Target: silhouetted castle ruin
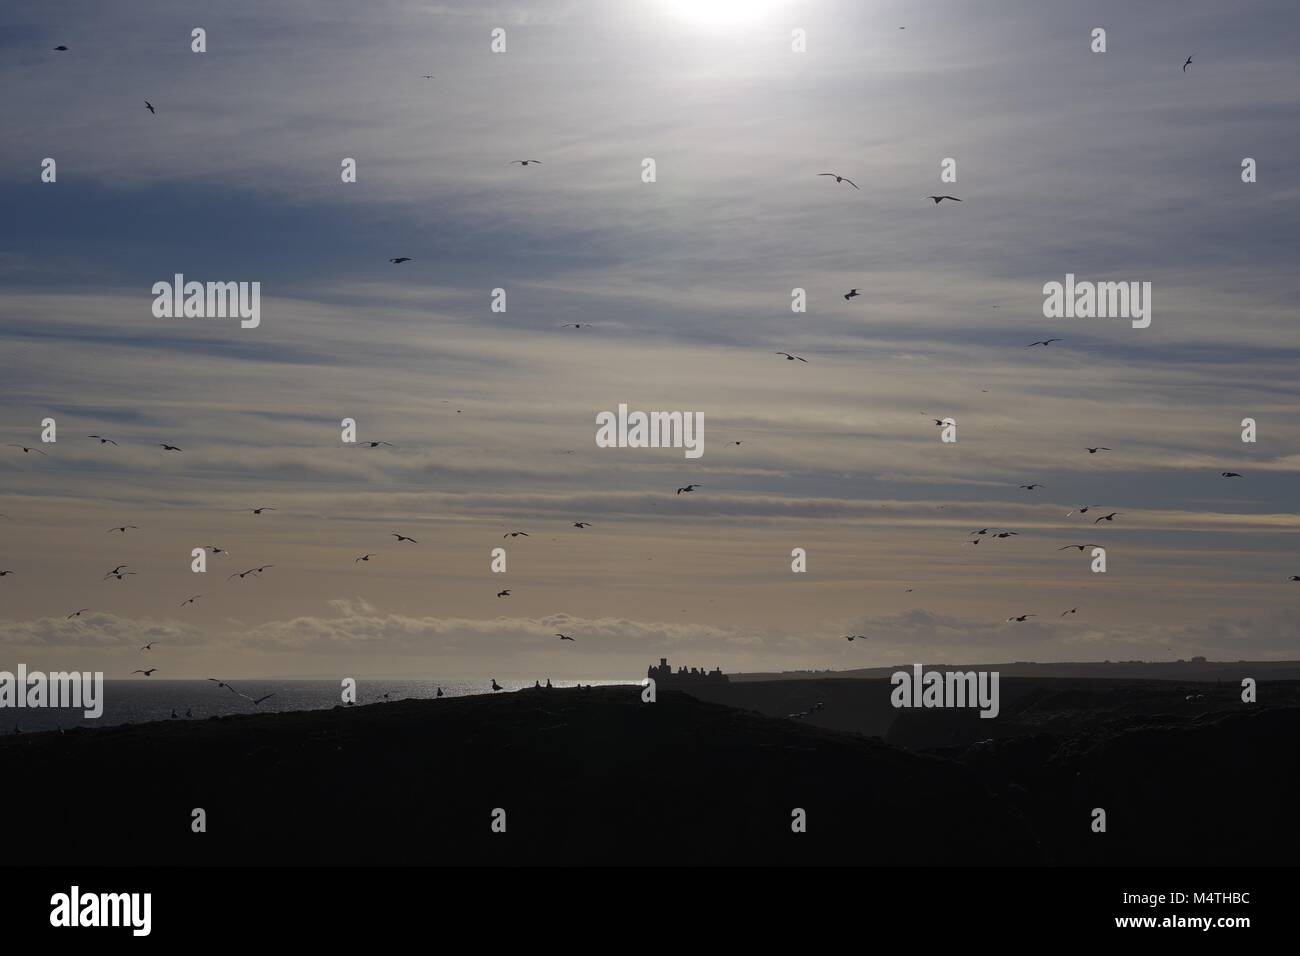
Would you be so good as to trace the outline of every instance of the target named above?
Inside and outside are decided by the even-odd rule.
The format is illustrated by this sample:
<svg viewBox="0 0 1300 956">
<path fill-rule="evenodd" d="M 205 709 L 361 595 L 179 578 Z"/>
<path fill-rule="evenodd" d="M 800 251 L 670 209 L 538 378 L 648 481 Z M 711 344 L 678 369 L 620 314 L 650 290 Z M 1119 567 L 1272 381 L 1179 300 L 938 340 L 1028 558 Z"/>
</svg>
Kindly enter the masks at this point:
<svg viewBox="0 0 1300 956">
<path fill-rule="evenodd" d="M 672 686 L 729 683 L 729 677 L 717 667 L 710 671 L 692 667 L 688 670 L 684 665 L 674 673 L 665 658 L 661 658 L 659 666 L 651 665 L 648 669 L 647 676 L 655 681 L 658 686 Z"/>
</svg>

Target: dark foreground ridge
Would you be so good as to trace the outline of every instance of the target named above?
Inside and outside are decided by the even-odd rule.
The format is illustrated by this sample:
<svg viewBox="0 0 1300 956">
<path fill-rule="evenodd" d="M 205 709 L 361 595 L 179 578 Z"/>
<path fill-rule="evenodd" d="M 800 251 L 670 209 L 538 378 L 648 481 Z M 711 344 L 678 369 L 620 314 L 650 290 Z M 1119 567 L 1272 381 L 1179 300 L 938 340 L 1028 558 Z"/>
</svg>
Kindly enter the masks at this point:
<svg viewBox="0 0 1300 956">
<path fill-rule="evenodd" d="M 648 705 L 636 687 L 609 687 L 400 702 L 326 711 L 242 716 L 5 737 L 0 743 L 0 812 L 12 823 L 5 842 L 12 862 L 34 864 L 501 864 L 816 863 L 874 865 L 1074 863 L 1281 863 L 1295 860 L 1299 707 L 1118 720 L 1115 731 L 1072 736 L 1038 733 L 931 754 L 912 753 L 871 737 L 748 712 L 668 691 Z M 1089 832 L 1093 806 L 1108 809 L 1109 833 Z M 206 810 L 208 833 L 191 833 L 191 810 Z M 807 833 L 791 832 L 792 809 L 807 811 Z M 507 833 L 491 833 L 492 810 L 505 809 Z"/>
</svg>

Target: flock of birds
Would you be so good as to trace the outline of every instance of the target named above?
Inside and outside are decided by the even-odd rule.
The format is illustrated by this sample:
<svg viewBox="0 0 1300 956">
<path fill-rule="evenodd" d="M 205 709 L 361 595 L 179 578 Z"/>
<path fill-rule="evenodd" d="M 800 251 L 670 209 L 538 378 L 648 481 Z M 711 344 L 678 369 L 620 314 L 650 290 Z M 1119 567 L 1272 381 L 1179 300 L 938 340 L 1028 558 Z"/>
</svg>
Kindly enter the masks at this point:
<svg viewBox="0 0 1300 956">
<path fill-rule="evenodd" d="M 990 526 L 970 531 L 970 544 L 977 546 L 984 540 L 1017 537 L 1020 532 L 1007 528 Z M 206 678 L 217 686 L 256 706 L 276 695 L 268 694 L 256 698 L 242 693 L 225 680 Z M 264 564 L 228 574 L 226 581 L 259 578 L 276 564 Z M 124 563 L 107 570 L 102 579 L 122 581 L 139 573 Z M 861 188 L 851 178 L 836 172 L 818 172 L 816 176 L 832 178 L 836 185 L 845 184 L 856 190 Z M 1093 527 L 1112 522 L 1125 513 L 1115 511 L 1092 518 Z M 39 448 L 10 442 L 7 447 L 19 449 L 25 455 L 36 454 L 44 457 L 47 453 Z M 106 533 L 123 535 L 141 529 L 135 524 L 123 524 L 107 529 Z M 1101 545 L 1084 543 L 1061 545 L 1056 551 L 1077 550 L 1081 553 Z M 943 194 L 924 197 L 938 207 L 943 201 L 964 202 L 960 197 Z M 420 544 L 414 537 L 395 531 L 389 534 L 398 544 Z M 1030 342 L 1025 348 L 1048 347 L 1064 340 L 1055 337 Z M 785 351 L 773 353 L 791 362 L 808 363 L 808 358 Z M 118 446 L 118 441 L 106 436 L 93 434 L 86 437 L 102 445 Z M 542 164 L 541 159 L 513 159 L 508 165 L 525 167 Z M 395 447 L 389 441 L 365 441 L 357 444 L 368 448 Z M 1040 615 L 1027 613 L 1008 617 L 1007 622 L 1022 623 Z M 158 671 L 158 667 L 136 668 L 131 673 L 148 678 Z M 183 453 L 181 446 L 164 442 L 156 442 L 164 452 Z M 676 489 L 676 496 L 694 492 L 701 484 L 690 483 Z M 512 530 L 503 534 L 503 540 L 530 536 L 528 531 Z M 1033 492 L 1045 487 L 1041 482 L 1019 484 L 1018 489 Z M 1092 446 L 1085 448 L 1089 455 L 1113 451 L 1110 446 Z M 1096 506 L 1086 505 L 1068 512 L 1067 517 L 1086 514 Z M 394 256 L 387 261 L 398 266 L 414 260 L 411 256 Z M 181 608 L 195 604 L 204 595 L 192 594 L 179 604 Z M 274 507 L 264 506 L 246 509 L 254 515 L 277 511 Z M 368 563 L 379 553 L 368 552 L 355 558 L 354 563 Z M 843 294 L 844 301 L 850 302 L 862 294 L 857 287 Z M 91 608 L 80 608 L 66 615 L 69 620 L 85 615 Z M 161 641 L 152 641 L 139 647 L 140 652 L 150 652 Z M 226 553 L 225 549 L 211 545 L 204 548 L 214 556 Z M 1243 478 L 1241 473 L 1226 471 L 1220 473 L 1223 479 Z M 579 329 L 589 327 L 590 323 L 572 322 L 561 327 Z M 865 635 L 846 635 L 847 642 L 866 642 Z M 506 588 L 495 593 L 498 599 L 509 598 L 513 590 Z M 556 637 L 562 642 L 574 642 L 575 637 L 557 632 Z M 571 525 L 579 530 L 591 527 L 591 522 L 576 521 Z M 150 114 L 157 115 L 156 107 L 148 99 L 143 103 Z M 1059 613 L 1061 618 L 1079 613 L 1077 606 Z M 0 569 L 0 578 L 17 574 L 15 569 Z M 490 685 L 494 692 L 503 690 L 494 677 Z M 1194 58 L 1190 55 L 1182 66 L 1184 74 Z M 58 52 L 68 52 L 66 44 L 52 48 Z M 949 424 L 944 419 L 934 420 L 937 427 Z M 1290 582 L 1300 582 L 1300 575 L 1291 575 Z M 424 74 L 422 79 L 433 80 L 434 75 Z M 726 444 L 741 445 L 741 441 L 731 441 Z M 438 687 L 437 696 L 443 697 L 442 689 Z M 808 716 L 807 712 L 790 716 Z M 552 687 L 548 678 L 546 687 Z"/>
</svg>

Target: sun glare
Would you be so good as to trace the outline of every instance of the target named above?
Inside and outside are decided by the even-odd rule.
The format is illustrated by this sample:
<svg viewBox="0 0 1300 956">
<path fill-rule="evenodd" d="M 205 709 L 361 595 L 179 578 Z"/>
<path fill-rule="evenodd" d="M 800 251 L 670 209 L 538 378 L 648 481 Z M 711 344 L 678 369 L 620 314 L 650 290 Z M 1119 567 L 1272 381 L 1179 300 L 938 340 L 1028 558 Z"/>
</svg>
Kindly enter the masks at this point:
<svg viewBox="0 0 1300 956">
<path fill-rule="evenodd" d="M 713 25 L 726 25 L 751 23 L 759 19 L 775 6 L 775 0 L 667 0 L 669 7 L 682 18 L 702 24 Z"/>
</svg>

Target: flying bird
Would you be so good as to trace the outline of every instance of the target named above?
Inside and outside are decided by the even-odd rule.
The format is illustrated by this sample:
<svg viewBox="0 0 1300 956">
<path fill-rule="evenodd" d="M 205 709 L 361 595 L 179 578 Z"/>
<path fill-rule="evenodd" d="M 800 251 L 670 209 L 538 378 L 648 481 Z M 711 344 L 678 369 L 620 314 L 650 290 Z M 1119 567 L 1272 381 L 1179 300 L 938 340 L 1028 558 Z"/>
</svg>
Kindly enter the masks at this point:
<svg viewBox="0 0 1300 956">
<path fill-rule="evenodd" d="M 852 642 L 856 640 L 867 640 L 866 636 L 860 635 L 849 635 L 844 638 L 848 641 Z"/>
<path fill-rule="evenodd" d="M 271 693 L 255 699 L 253 698 L 245 698 L 251 701 L 254 705 L 258 705 L 268 699 L 275 696 L 275 694 Z M 245 694 L 240 696 L 246 696 Z"/>
<path fill-rule="evenodd" d="M 1046 487 L 1041 484 L 1026 484 L 1018 486 L 1019 488 L 1027 490 L 1034 490 L 1041 487 Z"/>
<path fill-rule="evenodd" d="M 698 484 L 690 484 L 688 485 L 677 489 L 676 494 L 679 495 L 685 492 L 693 492 L 696 488 L 701 486 Z"/>
<path fill-rule="evenodd" d="M 101 444 L 112 444 L 116 446 L 118 443 L 111 439 L 102 436 L 94 435 L 90 435 L 89 438 L 98 439 Z"/>
<path fill-rule="evenodd" d="M 1079 513 L 1084 514 L 1091 510 L 1089 509 L 1096 506 L 1082 506 L 1076 509 Z M 1067 517 L 1071 516 L 1075 512 L 1073 511 L 1067 513 Z"/>
<path fill-rule="evenodd" d="M 355 559 L 354 558 L 354 563 L 365 561 L 368 562 L 373 555 L 373 553 L 368 553 Z"/>
<path fill-rule="evenodd" d="M 577 528 L 584 528 L 592 526 L 589 522 L 584 522 L 580 521 L 578 522 L 574 522 L 573 526 Z"/>
<path fill-rule="evenodd" d="M 519 160 L 511 161 L 508 165 L 518 164 L 522 166 L 526 166 L 530 164 L 541 164 L 541 161 L 533 159 L 529 160 Z"/>
<path fill-rule="evenodd" d="M 575 639 L 569 636 L 557 633 L 556 636 L 560 638 L 561 640 L 574 641 Z"/>
<path fill-rule="evenodd" d="M 360 444 L 362 444 L 372 448 L 377 447 L 381 445 L 392 446 L 392 443 L 385 441 L 365 441 Z"/>
<path fill-rule="evenodd" d="M 147 108 L 152 114 L 156 114 L 156 110 L 150 102 L 146 100 L 145 104 Z"/>
<path fill-rule="evenodd" d="M 1060 338 L 1049 338 L 1051 339 L 1038 341 L 1031 343 L 1025 347 L 1029 348 L 1040 345 L 1045 347 L 1055 342 L 1064 340 Z"/>
<path fill-rule="evenodd" d="M 1038 616 L 1035 614 L 1027 614 L 1018 616 L 1007 618 L 1009 622 L 1013 621 L 1018 622 L 1025 622 L 1027 618 L 1033 616 Z"/>
<path fill-rule="evenodd" d="M 572 327 L 578 329 L 585 327 L 589 327 L 592 323 L 566 323 L 559 327 L 563 328 Z"/>
<path fill-rule="evenodd" d="M 65 52 L 69 49 L 66 45 L 60 45 L 53 48 L 54 51 Z"/>
<path fill-rule="evenodd" d="M 1076 607 L 1063 612 L 1060 616 L 1062 617 L 1073 614 L 1077 613 L 1078 608 Z"/>
<path fill-rule="evenodd" d="M 129 529 L 134 529 L 138 530 L 138 526 L 120 526 L 108 529 L 105 533 L 119 532 L 124 534 Z"/>
<path fill-rule="evenodd" d="M 1102 521 L 1113 521 L 1114 517 L 1123 513 L 1110 513 L 1110 514 L 1099 517 L 1095 519 L 1094 524 L 1100 523 Z"/>
<path fill-rule="evenodd" d="M 260 574 L 265 570 L 275 566 L 273 565 L 267 565 L 245 570 L 247 571 L 234 573 L 228 576 L 228 580 L 235 577 L 242 579 L 250 574 Z"/>
<path fill-rule="evenodd" d="M 424 74 L 426 75 L 422 75 L 422 78 L 428 79 L 432 79 L 437 78 L 433 75 L 432 75 Z"/>
<path fill-rule="evenodd" d="M 1077 549 L 1081 552 L 1088 548 L 1103 547 L 1095 544 L 1083 544 L 1081 545 L 1069 545 L 1058 548 L 1057 550 Z"/>
<path fill-rule="evenodd" d="M 73 612 L 68 615 L 66 619 L 70 619 L 74 617 L 78 617 L 85 612 L 89 610 L 89 608 L 83 608 Z"/>
<path fill-rule="evenodd" d="M 196 600 L 202 596 L 197 594 L 188 598 L 182 602 L 181 607 L 194 603 Z"/>
<path fill-rule="evenodd" d="M 216 546 L 205 546 L 206 549 L 211 551 L 214 555 L 222 553 L 228 553 L 228 549 L 222 549 Z"/>
<path fill-rule="evenodd" d="M 412 543 L 418 543 L 416 539 L 396 533 L 390 533 L 390 536 L 396 537 L 400 543 L 402 541 L 408 541 Z"/>
<path fill-rule="evenodd" d="M 143 674 L 147 678 L 158 669 L 156 668 L 151 668 L 147 669 L 137 669 L 132 671 L 131 673 L 139 673 Z"/>
<path fill-rule="evenodd" d="M 1228 472 L 1222 472 L 1221 475 L 1226 478 L 1243 477 L 1240 473 Z"/>
<path fill-rule="evenodd" d="M 120 565 L 106 573 L 105 577 L 121 572 L 121 571 L 126 568 L 130 565 Z"/>
<path fill-rule="evenodd" d="M 1293 575 L 1289 577 L 1289 581 L 1296 582 L 1300 582 L 1300 575 Z"/>
<path fill-rule="evenodd" d="M 503 535 L 503 539 L 508 538 L 512 538 L 520 536 L 530 536 L 528 533 L 520 531 L 513 531 Z"/>
<path fill-rule="evenodd" d="M 818 177 L 825 176 L 834 177 L 837 184 L 842 183 L 847 183 L 856 189 L 860 189 L 852 180 L 837 174 L 829 172 L 826 172 L 817 174 Z"/>
<path fill-rule="evenodd" d="M 782 355 L 788 360 L 796 360 L 807 363 L 807 360 L 801 357 L 790 354 L 790 353 L 777 351 L 772 354 Z"/>
<path fill-rule="evenodd" d="M 1090 454 L 1095 454 L 1099 451 L 1104 450 L 1108 451 L 1113 450 L 1105 446 L 1099 446 L 1095 447 L 1088 447 L 1087 450 Z"/>
<path fill-rule="evenodd" d="M 505 589 L 498 592 L 496 596 L 499 598 L 503 597 L 507 597 L 511 595 L 511 589 Z"/>
<path fill-rule="evenodd" d="M 126 571 L 124 572 L 111 572 L 107 575 L 105 575 L 105 579 L 109 577 L 114 577 L 118 580 L 123 580 L 125 576 L 138 574 L 137 572 L 131 571 Z"/>
<path fill-rule="evenodd" d="M 410 257 L 395 257 L 389 259 L 390 263 L 395 264 L 400 264 L 408 261 L 412 261 Z"/>
<path fill-rule="evenodd" d="M 1188 65 L 1192 64 L 1193 56 L 1195 55 L 1189 55 L 1182 67 L 1182 71 L 1185 73 Z"/>
<path fill-rule="evenodd" d="M 183 450 L 177 446 L 171 445 L 164 443 L 159 443 L 164 450 L 181 452 Z"/>
<path fill-rule="evenodd" d="M 6 576 L 11 574 L 16 573 L 15 571 L 10 569 L 11 570 L 0 570 L 0 577 Z"/>
<path fill-rule="evenodd" d="M 149 651 L 156 644 L 161 642 L 156 640 L 148 643 L 140 647 L 140 650 L 145 651 Z"/>
<path fill-rule="evenodd" d="M 936 196 L 932 195 L 924 198 L 931 198 L 937 206 L 942 201 L 946 199 L 959 202 L 963 200 L 949 195 Z"/>
<path fill-rule="evenodd" d="M 9 447 L 20 447 L 24 453 L 29 453 L 34 451 L 39 454 L 45 456 L 44 452 L 37 449 L 19 444 L 9 443 Z"/>
<path fill-rule="evenodd" d="M 272 511 L 279 510 L 271 507 L 261 507 L 259 508 L 248 509 L 252 514 L 259 515 L 265 511 L 270 510 Z"/>
<path fill-rule="evenodd" d="M 857 297 L 861 294 L 857 288 L 853 288 L 847 293 L 843 296 L 846 301 L 850 301 L 853 297 Z"/>
</svg>

